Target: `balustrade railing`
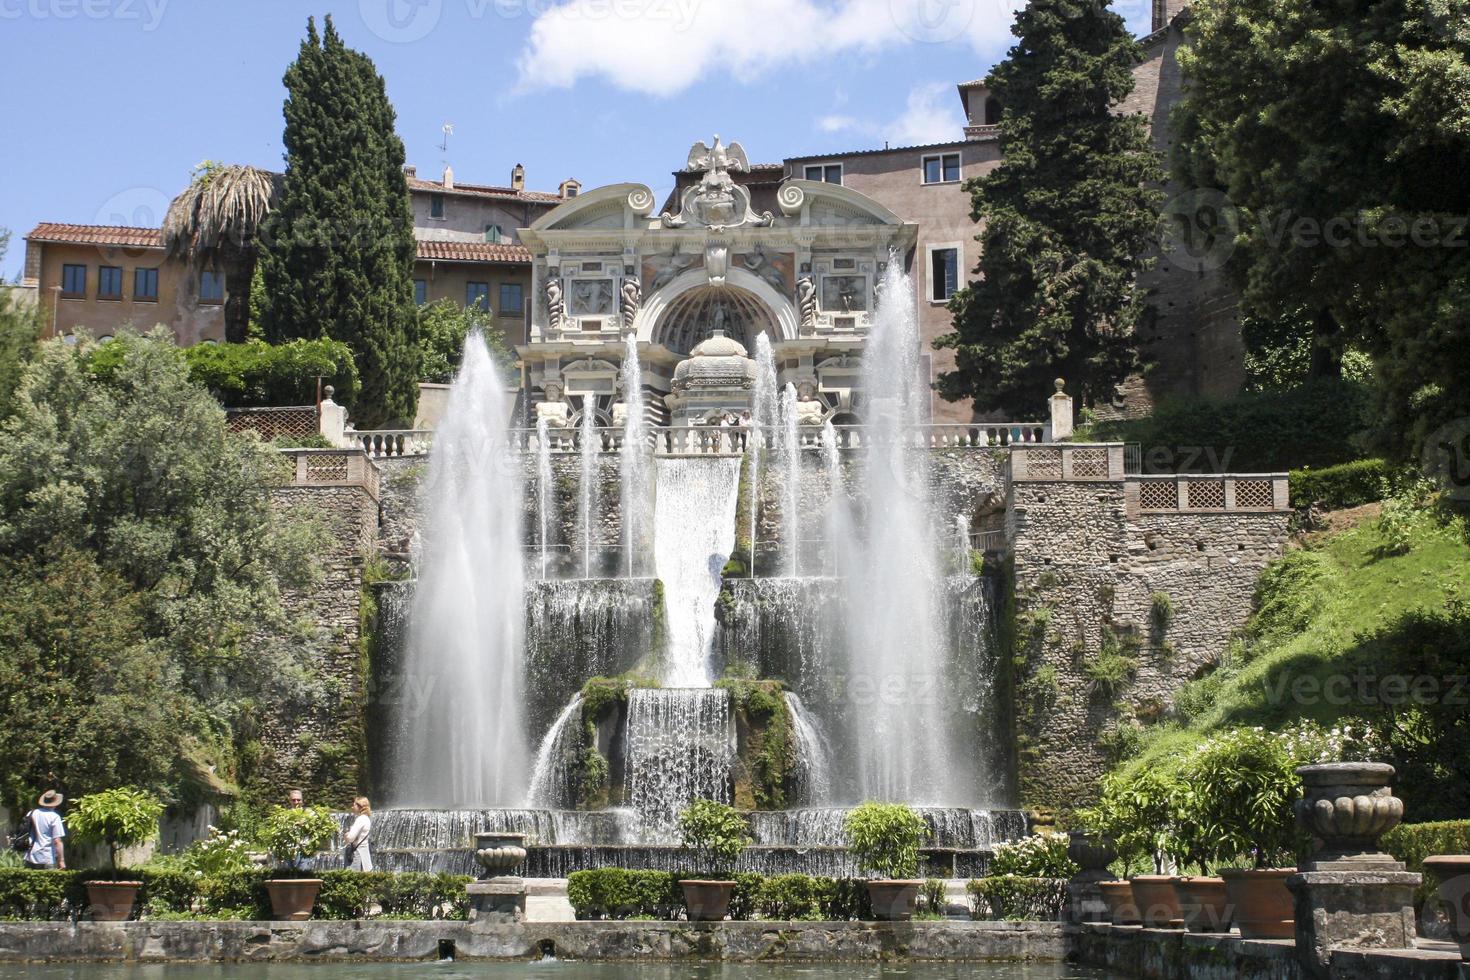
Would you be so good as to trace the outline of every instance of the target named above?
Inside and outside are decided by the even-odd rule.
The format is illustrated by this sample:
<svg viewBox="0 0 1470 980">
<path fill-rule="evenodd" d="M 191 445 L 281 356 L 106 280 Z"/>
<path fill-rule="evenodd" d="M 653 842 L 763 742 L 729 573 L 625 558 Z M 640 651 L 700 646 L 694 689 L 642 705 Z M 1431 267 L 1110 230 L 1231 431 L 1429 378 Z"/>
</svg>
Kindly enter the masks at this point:
<svg viewBox="0 0 1470 980">
<path fill-rule="evenodd" d="M 367 454 L 356 449 L 287 449 L 279 451 L 291 461 L 291 486 L 356 486 L 364 488 L 375 499 L 379 494 L 379 471 L 371 462 Z"/>
<path fill-rule="evenodd" d="M 427 453 L 432 446 L 433 430 L 379 430 L 359 431 L 348 428 L 344 433 L 344 438 L 367 453 L 369 457 L 375 459 L 417 455 Z"/>
<path fill-rule="evenodd" d="M 999 447 L 1047 444 L 1051 426 L 1039 423 L 979 423 L 971 424 L 930 424 L 901 429 L 898 437 L 914 448 L 942 449 Z M 754 439 L 760 439 L 765 449 L 774 449 L 781 435 L 778 430 L 738 426 L 658 426 L 647 429 L 648 444 L 656 455 L 711 455 L 744 453 Z M 841 425 L 833 428 L 837 449 L 857 449 L 882 442 L 888 430 L 862 425 Z M 552 453 L 581 451 L 583 433 L 577 426 L 548 429 L 548 445 Z M 593 430 L 594 451 L 613 452 L 622 450 L 625 436 L 622 428 L 600 427 Z M 540 439 L 535 429 L 516 429 L 510 434 L 516 450 L 534 452 L 540 449 Z M 823 429 L 817 426 L 803 426 L 798 429 L 798 444 L 805 449 L 817 449 L 822 445 Z"/>
</svg>

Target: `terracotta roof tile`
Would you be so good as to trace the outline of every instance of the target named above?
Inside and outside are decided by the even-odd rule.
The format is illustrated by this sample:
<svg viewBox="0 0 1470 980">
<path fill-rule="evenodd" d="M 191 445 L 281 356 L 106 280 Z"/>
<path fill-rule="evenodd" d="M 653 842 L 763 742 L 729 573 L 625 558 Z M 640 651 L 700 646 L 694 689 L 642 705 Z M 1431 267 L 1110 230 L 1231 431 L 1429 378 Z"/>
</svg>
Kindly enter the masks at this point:
<svg viewBox="0 0 1470 980">
<path fill-rule="evenodd" d="M 473 262 L 503 264 L 530 264 L 531 258 L 529 250 L 518 244 L 450 241 L 419 241 L 418 246 L 418 258 L 424 261 Z"/>
<path fill-rule="evenodd" d="M 537 191 L 517 191 L 509 187 L 469 184 L 456 181 L 452 188 L 445 188 L 442 183 L 415 177 L 410 177 L 407 182 L 411 191 L 479 196 L 538 204 L 561 204 L 563 199 L 557 194 Z"/>
<path fill-rule="evenodd" d="M 159 229 L 121 226 L 89 225 L 44 222 L 39 224 L 26 236 L 27 240 L 68 244 L 109 245 L 123 247 L 163 248 L 162 234 Z"/>
</svg>

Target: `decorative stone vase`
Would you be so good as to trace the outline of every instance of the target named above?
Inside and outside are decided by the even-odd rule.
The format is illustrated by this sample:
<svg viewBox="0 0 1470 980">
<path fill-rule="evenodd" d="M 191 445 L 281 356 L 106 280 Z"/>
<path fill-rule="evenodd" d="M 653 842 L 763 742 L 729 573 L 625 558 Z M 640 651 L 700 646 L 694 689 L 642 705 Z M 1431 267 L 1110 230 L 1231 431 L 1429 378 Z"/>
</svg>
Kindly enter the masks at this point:
<svg viewBox="0 0 1470 980">
<path fill-rule="evenodd" d="M 1339 762 L 1298 767 L 1296 771 L 1304 783 L 1304 798 L 1295 803 L 1295 813 L 1299 824 L 1322 843 L 1307 866 L 1308 870 L 1362 869 L 1365 864 L 1395 864 L 1392 858 L 1378 851 L 1378 838 L 1401 822 L 1404 811 L 1403 802 L 1392 795 L 1391 783 L 1396 770 L 1389 764 L 1370 762 Z"/>
<path fill-rule="evenodd" d="M 1073 877 L 1071 881 L 1094 882 L 1112 881 L 1116 878 L 1107 869 L 1117 857 L 1116 845 L 1112 839 L 1090 831 L 1071 831 L 1069 835 L 1067 853 L 1070 859 L 1080 867 L 1079 873 Z"/>
<path fill-rule="evenodd" d="M 911 920 L 915 911 L 918 895 L 922 882 L 917 880 L 874 880 L 866 882 L 875 919 L 882 921 L 906 921 Z"/>
<path fill-rule="evenodd" d="M 275 879 L 264 882 L 264 886 L 269 896 L 273 919 L 277 921 L 304 921 L 310 919 L 317 896 L 323 883 L 321 879 Z"/>
<path fill-rule="evenodd" d="M 723 921 L 727 915 L 735 883 L 731 881 L 722 881 L 687 879 L 679 882 L 685 898 L 689 921 Z"/>
<path fill-rule="evenodd" d="M 524 846 L 525 835 L 516 833 L 483 832 L 475 834 L 475 860 L 483 870 L 482 879 L 509 876 L 526 860 L 527 852 Z"/>
<path fill-rule="evenodd" d="M 1422 863 L 1425 870 L 1434 875 L 1439 881 L 1438 896 L 1447 916 L 1450 933 L 1454 941 L 1458 943 L 1462 959 L 1470 962 L 1470 855 L 1440 855 L 1426 858 Z"/>
<path fill-rule="evenodd" d="M 98 922 L 126 922 L 131 916 L 137 894 L 141 887 L 141 883 L 134 881 L 91 881 L 86 884 L 92 920 Z"/>
<path fill-rule="evenodd" d="M 1141 921 L 1133 893 L 1132 883 L 1125 880 L 1101 881 L 1098 886 L 1108 911 L 1109 917 L 1113 925 L 1138 925 Z"/>
<path fill-rule="evenodd" d="M 1293 896 L 1286 885 L 1287 878 L 1295 874 L 1296 869 L 1245 870 L 1228 869 L 1221 872 L 1226 888 L 1228 902 L 1233 910 L 1233 920 L 1243 939 L 1291 939 L 1295 937 L 1295 909 Z"/>
<path fill-rule="evenodd" d="M 1170 928 L 1177 929 L 1183 927 L 1183 915 L 1174 885 L 1177 876 L 1145 875 L 1132 878 L 1132 893 L 1143 925 L 1152 928 Z"/>
<path fill-rule="evenodd" d="M 1186 876 L 1175 879 L 1174 886 L 1182 913 L 1185 928 L 1192 932 L 1207 933 L 1229 933 L 1231 926 L 1231 909 L 1224 880 L 1216 877 L 1196 877 Z"/>
<path fill-rule="evenodd" d="M 1048 838 L 1060 834 L 1056 827 L 1057 819 L 1055 812 L 1048 808 L 1033 809 L 1027 812 L 1028 823 L 1030 834 Z"/>
</svg>

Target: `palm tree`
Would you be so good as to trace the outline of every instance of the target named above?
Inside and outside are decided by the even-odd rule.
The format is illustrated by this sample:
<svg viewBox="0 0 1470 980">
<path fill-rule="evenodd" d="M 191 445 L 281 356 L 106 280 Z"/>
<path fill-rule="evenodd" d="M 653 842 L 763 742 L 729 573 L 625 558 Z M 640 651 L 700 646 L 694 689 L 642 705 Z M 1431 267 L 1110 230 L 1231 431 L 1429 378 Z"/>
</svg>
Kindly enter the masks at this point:
<svg viewBox="0 0 1470 980">
<path fill-rule="evenodd" d="M 273 207 L 278 191 L 278 175 L 246 165 L 227 165 L 206 161 L 197 167 L 190 185 L 171 204 L 162 226 L 165 246 L 170 257 L 186 257 L 192 279 L 194 271 L 206 268 L 224 273 L 227 298 L 224 310 L 226 341 L 244 342 L 249 322 L 249 295 L 257 257 L 257 234 Z"/>
</svg>

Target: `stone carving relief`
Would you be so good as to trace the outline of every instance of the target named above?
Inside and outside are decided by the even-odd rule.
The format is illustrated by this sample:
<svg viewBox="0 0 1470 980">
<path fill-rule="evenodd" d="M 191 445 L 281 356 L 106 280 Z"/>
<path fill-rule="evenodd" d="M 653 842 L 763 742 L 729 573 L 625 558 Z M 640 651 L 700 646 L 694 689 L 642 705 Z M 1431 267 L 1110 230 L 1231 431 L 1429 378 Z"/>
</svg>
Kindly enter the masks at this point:
<svg viewBox="0 0 1470 980">
<path fill-rule="evenodd" d="M 868 285 L 866 276 L 858 275 L 823 275 L 821 305 L 824 310 L 831 312 L 850 313 L 867 311 L 868 305 Z"/>
<path fill-rule="evenodd" d="M 773 223 L 774 217 L 769 211 L 757 215 L 751 208 L 750 192 L 735 182 L 729 172 L 749 171 L 749 160 L 738 141 L 724 147 L 717 134 L 712 147 L 699 140 L 691 149 L 685 169 L 689 172 L 703 171 L 703 176 L 699 182 L 684 192 L 678 214 L 664 213 L 660 221 L 665 228 L 700 226 L 716 231 L 743 226 L 766 227 Z"/>
<path fill-rule="evenodd" d="M 797 420 L 799 425 L 822 425 L 827 407 L 817 398 L 818 385 L 813 379 L 805 379 L 797 382 L 797 389 L 798 399 L 796 404 Z"/>
<path fill-rule="evenodd" d="M 729 256 L 728 245 L 712 243 L 705 248 L 705 266 L 709 283 L 715 286 L 723 286 L 726 281 L 729 265 Z"/>
<path fill-rule="evenodd" d="M 622 282 L 620 294 L 620 315 L 622 328 L 625 333 L 632 330 L 637 316 L 642 307 L 642 289 L 641 280 L 635 275 L 630 274 L 625 276 Z"/>
<path fill-rule="evenodd" d="M 596 279 L 571 279 L 570 313 L 574 316 L 603 316 L 612 314 L 615 300 L 614 284 L 612 278 L 600 278 Z"/>
<path fill-rule="evenodd" d="M 785 276 L 760 247 L 741 256 L 741 261 L 745 268 L 765 281 L 778 292 L 783 294 L 787 293 L 788 287 Z"/>
<path fill-rule="evenodd" d="M 650 292 L 657 292 L 695 264 L 697 256 L 691 255 L 673 254 L 650 263 L 654 273 L 650 288 Z"/>
<path fill-rule="evenodd" d="M 543 285 L 543 292 L 547 315 L 547 328 L 553 332 L 559 332 L 565 326 L 566 311 L 561 280 L 559 275 L 553 274 L 547 277 Z"/>
<path fill-rule="evenodd" d="M 817 301 L 817 292 L 814 278 L 808 274 L 798 278 L 797 287 L 797 303 L 800 316 L 800 322 L 803 330 L 815 330 L 818 312 Z"/>
<path fill-rule="evenodd" d="M 547 379 L 544 386 L 545 397 L 543 401 L 536 404 L 535 409 L 538 420 L 544 418 L 550 427 L 566 427 L 568 424 L 570 408 L 565 399 L 563 385 L 559 381 Z"/>
</svg>

